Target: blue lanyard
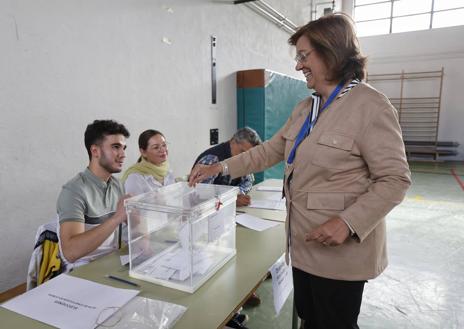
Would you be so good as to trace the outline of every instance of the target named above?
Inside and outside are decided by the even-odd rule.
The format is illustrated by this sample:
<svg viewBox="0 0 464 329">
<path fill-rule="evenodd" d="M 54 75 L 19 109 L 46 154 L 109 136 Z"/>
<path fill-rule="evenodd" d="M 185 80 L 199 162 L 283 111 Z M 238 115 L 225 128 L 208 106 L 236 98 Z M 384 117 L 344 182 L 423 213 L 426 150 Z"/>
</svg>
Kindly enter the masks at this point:
<svg viewBox="0 0 464 329">
<path fill-rule="evenodd" d="M 287 164 L 292 164 L 295 158 L 296 150 L 302 141 L 308 136 L 315 124 L 319 115 L 331 104 L 338 94 L 343 86 L 345 82 L 341 81 L 332 92 L 323 106 L 319 111 L 316 117 L 312 121 L 311 119 L 314 108 L 313 107 L 302 126 L 298 134 L 294 145 L 291 151 L 287 160 Z"/>
</svg>

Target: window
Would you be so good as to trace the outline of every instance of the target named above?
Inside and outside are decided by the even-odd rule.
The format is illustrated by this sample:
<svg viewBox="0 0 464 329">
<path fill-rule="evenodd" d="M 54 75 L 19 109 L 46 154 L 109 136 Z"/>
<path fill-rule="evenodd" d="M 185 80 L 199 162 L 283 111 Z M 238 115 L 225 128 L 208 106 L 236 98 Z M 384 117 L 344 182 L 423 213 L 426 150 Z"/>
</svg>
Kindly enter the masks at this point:
<svg viewBox="0 0 464 329">
<path fill-rule="evenodd" d="M 354 0 L 354 12 L 353 16 L 356 23 L 357 31 L 358 36 L 363 36 L 384 34 L 444 27 L 460 25 L 464 25 L 464 0 L 360 0 Z"/>
</svg>

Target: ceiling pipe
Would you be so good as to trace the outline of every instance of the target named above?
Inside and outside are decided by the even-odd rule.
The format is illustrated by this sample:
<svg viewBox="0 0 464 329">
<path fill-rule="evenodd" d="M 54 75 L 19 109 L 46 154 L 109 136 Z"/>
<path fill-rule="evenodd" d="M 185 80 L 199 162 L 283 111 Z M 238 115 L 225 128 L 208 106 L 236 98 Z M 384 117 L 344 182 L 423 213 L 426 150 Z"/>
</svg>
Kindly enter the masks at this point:
<svg viewBox="0 0 464 329">
<path fill-rule="evenodd" d="M 263 17 L 277 25 L 280 28 L 284 30 L 288 33 L 291 34 L 295 33 L 298 27 L 290 20 L 276 10 L 267 3 L 261 0 L 236 0 L 233 4 L 241 3 L 245 3 L 245 7 L 246 6 L 262 16 Z"/>
<path fill-rule="evenodd" d="M 256 0 L 236 0 L 232 3 L 236 4 L 240 4 L 249 2 L 258 1 Z"/>
<path fill-rule="evenodd" d="M 279 12 L 272 7 L 267 3 L 266 2 L 261 0 L 256 2 L 257 5 L 261 6 L 273 14 L 280 19 L 284 21 L 287 25 L 295 30 L 299 27 Z"/>
</svg>

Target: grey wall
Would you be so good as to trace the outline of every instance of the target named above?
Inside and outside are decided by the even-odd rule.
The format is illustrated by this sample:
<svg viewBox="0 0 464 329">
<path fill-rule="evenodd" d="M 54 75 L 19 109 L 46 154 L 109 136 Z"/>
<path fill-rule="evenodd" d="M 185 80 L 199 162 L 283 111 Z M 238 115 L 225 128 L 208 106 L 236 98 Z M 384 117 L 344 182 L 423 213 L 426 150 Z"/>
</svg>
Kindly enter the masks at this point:
<svg viewBox="0 0 464 329">
<path fill-rule="evenodd" d="M 173 0 L 159 1 L 135 0 L 0 0 L 0 42 L 1 46 L 0 75 L 0 139 L 2 143 L 0 155 L 0 210 L 2 233 L 0 241 L 0 292 L 25 282 L 27 266 L 32 249 L 36 228 L 54 215 L 56 198 L 62 184 L 84 168 L 88 161 L 83 142 L 83 134 L 86 124 L 97 118 L 112 118 L 125 124 L 133 135 L 128 142 L 126 167 L 138 157 L 137 138 L 142 129 L 153 128 L 163 131 L 170 143 L 170 162 L 176 175 L 186 175 L 197 155 L 209 145 L 209 128 L 219 128 L 220 141 L 229 139 L 236 127 L 235 72 L 243 69 L 264 68 L 299 77 L 295 72 L 291 53 L 286 43 L 288 35 L 244 6 L 232 5 L 231 1 Z M 218 106 L 210 105 L 210 34 L 217 36 L 218 86 Z M 163 42 L 167 38 L 171 44 Z"/>
</svg>

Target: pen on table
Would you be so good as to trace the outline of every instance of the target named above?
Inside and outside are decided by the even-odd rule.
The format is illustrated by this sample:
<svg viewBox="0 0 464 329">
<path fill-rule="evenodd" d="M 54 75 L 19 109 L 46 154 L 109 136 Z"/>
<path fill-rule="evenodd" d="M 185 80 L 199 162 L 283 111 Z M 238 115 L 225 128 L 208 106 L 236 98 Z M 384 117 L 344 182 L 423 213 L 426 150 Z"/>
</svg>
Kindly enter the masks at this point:
<svg viewBox="0 0 464 329">
<path fill-rule="evenodd" d="M 128 284 L 133 286 L 140 287 L 139 284 L 132 282 L 128 280 L 124 279 L 111 275 L 106 275 L 107 278 L 111 279 L 124 283 Z"/>
</svg>

